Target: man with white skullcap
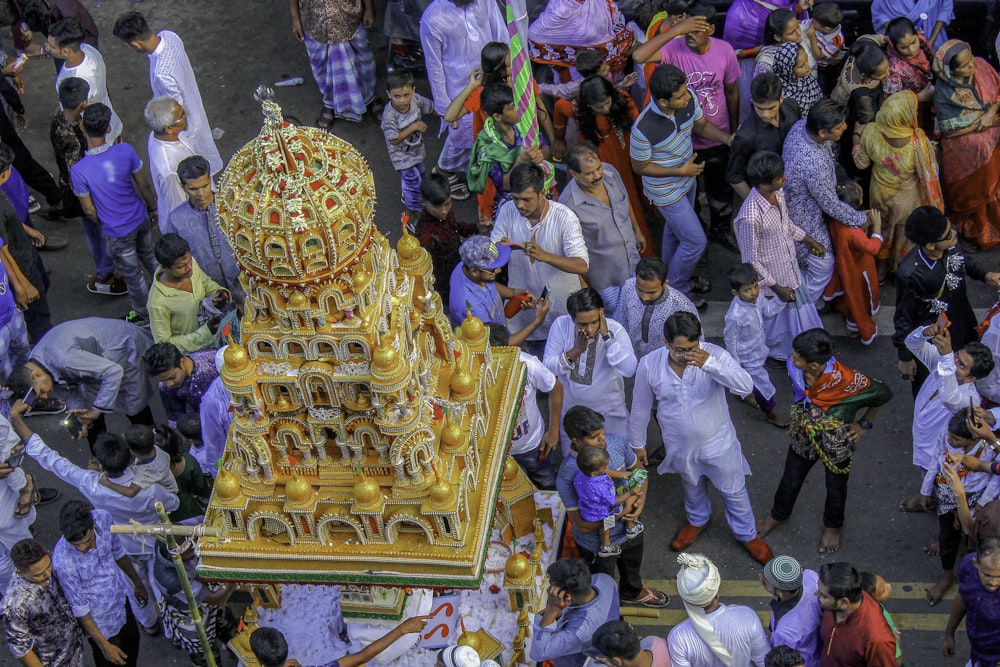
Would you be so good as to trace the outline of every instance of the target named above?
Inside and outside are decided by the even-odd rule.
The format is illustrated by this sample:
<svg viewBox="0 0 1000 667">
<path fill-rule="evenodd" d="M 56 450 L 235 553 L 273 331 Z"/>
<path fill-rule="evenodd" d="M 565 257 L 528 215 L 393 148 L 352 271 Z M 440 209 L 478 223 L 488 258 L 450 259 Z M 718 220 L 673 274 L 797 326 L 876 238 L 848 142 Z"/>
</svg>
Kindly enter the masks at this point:
<svg viewBox="0 0 1000 667">
<path fill-rule="evenodd" d="M 463 645 L 450 646 L 440 650 L 435 663 L 435 667 L 480 667 L 485 664 L 480 658 L 477 652 L 471 647 Z"/>
<path fill-rule="evenodd" d="M 678 556 L 677 588 L 689 618 L 673 628 L 667 637 L 672 663 L 695 667 L 744 667 L 750 665 L 763 667 L 765 657 L 770 647 L 759 619 L 751 608 L 740 605 L 728 606 L 720 603 L 718 597 L 721 580 L 717 567 L 704 555 L 683 553 Z"/>
<path fill-rule="evenodd" d="M 819 576 L 814 570 L 804 570 L 795 558 L 785 555 L 778 555 L 764 567 L 760 580 L 765 590 L 774 597 L 771 601 L 770 644 L 773 648 L 784 644 L 796 650 L 802 655 L 806 667 L 820 667 L 820 639 L 819 635 L 822 613 L 816 594 Z"/>
</svg>

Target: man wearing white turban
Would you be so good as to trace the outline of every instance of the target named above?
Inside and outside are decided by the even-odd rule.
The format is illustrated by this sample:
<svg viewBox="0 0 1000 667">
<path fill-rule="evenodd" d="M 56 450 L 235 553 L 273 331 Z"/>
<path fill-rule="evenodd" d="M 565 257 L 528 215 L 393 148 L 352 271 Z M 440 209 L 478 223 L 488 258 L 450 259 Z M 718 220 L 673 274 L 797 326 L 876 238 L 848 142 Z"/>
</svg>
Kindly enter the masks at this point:
<svg viewBox="0 0 1000 667">
<path fill-rule="evenodd" d="M 704 555 L 683 553 L 678 556 L 677 588 L 689 618 L 673 628 L 666 639 L 673 664 L 695 667 L 741 667 L 752 665 L 762 667 L 769 647 L 765 632 L 757 615 L 751 608 L 740 605 L 728 606 L 720 603 L 718 597 L 721 580 L 717 567 Z"/>
</svg>

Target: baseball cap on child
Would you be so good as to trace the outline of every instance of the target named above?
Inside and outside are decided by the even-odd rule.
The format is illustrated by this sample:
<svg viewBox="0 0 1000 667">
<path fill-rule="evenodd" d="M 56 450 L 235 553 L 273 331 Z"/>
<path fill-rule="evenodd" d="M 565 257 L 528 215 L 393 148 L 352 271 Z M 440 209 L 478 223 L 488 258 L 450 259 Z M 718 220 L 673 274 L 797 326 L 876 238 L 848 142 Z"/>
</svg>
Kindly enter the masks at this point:
<svg viewBox="0 0 1000 667">
<path fill-rule="evenodd" d="M 492 242 L 487 236 L 479 235 L 474 235 L 463 242 L 459 250 L 461 261 L 466 268 L 485 269 L 495 269 L 505 266 L 509 260 L 511 253 L 511 248 L 506 245 L 499 245 Z"/>
</svg>

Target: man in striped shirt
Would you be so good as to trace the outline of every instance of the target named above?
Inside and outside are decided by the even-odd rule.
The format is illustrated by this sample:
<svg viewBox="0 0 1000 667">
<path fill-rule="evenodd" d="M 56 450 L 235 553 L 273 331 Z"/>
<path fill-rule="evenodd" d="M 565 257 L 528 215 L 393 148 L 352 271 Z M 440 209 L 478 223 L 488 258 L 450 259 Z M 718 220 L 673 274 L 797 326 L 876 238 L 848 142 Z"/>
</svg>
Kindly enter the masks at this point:
<svg viewBox="0 0 1000 667">
<path fill-rule="evenodd" d="M 662 248 L 663 260 L 668 264 L 668 279 L 674 288 L 692 296 L 692 273 L 706 245 L 706 237 L 695 208 L 696 178 L 704 169 L 704 165 L 696 163 L 698 155 L 692 151 L 691 131 L 703 137 L 730 146 L 734 137 L 706 121 L 697 100 L 688 90 L 685 73 L 671 64 L 658 66 L 650 79 L 651 102 L 634 123 L 630 143 L 630 156 L 633 170 L 642 176 L 644 193 L 659 209 L 665 220 Z M 693 290 L 703 292 L 710 287 L 705 280 L 699 279 Z"/>
</svg>

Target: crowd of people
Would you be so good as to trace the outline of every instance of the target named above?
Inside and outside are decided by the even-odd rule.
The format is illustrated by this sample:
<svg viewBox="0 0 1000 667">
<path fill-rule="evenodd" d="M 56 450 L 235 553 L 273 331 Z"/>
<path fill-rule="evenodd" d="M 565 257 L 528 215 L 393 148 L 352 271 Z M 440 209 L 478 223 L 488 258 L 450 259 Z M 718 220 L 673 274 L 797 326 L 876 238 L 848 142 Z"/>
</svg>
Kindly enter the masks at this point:
<svg viewBox="0 0 1000 667">
<path fill-rule="evenodd" d="M 1000 242 L 1000 75 L 962 40 L 947 38 L 951 2 L 875 0 L 873 32 L 847 44 L 841 10 L 834 2 L 735 0 L 718 38 L 716 8 L 700 0 L 548 0 L 515 46 L 501 6 L 493 0 L 434 0 L 417 14 L 421 59 L 392 56 L 381 99 L 368 32 L 377 19 L 373 0 L 290 0 L 292 32 L 304 44 L 323 102 L 315 124 L 324 129 L 374 116 L 383 131 L 409 228 L 431 256 L 436 287 L 455 326 L 471 315 L 488 324 L 491 344 L 519 346 L 528 379 L 508 451 L 540 488 L 559 492 L 577 551 L 547 568 L 547 602 L 534 620 L 530 659 L 576 667 L 591 657 L 616 667 L 751 665 L 777 667 L 903 664 L 898 632 L 883 603 L 892 590 L 879 576 L 838 561 L 811 572 L 790 555 L 774 555 L 765 538 L 789 518 L 810 470 L 821 461 L 826 489 L 819 553 L 839 551 L 854 452 L 893 395 L 887 385 L 844 362 L 819 316 L 822 309 L 839 312 L 850 335 L 867 345 L 876 339 L 880 284 L 896 285 L 894 332 L 900 375 L 913 386 L 912 450 L 924 484 L 900 509 L 937 514 L 941 577 L 926 595 L 936 605 L 957 582 L 958 594 L 943 637 L 943 652 L 952 656 L 957 626 L 965 619 L 974 667 L 1000 664 L 1000 376 L 1000 306 L 981 322 L 968 302 L 967 277 L 1000 288 L 1000 272 L 989 271 L 974 255 Z M 148 168 L 127 140 L 140 135 L 114 112 L 94 19 L 78 0 L 10 0 L 14 56 L 0 51 L 0 371 L 9 418 L 0 417 L 0 601 L 10 651 L 27 666 L 80 666 L 86 639 L 97 665 L 136 665 L 141 635 L 165 635 L 200 665 L 207 661 L 172 557 L 180 553 L 214 652 L 238 627 L 227 604 L 236 586 L 200 582 L 194 538 L 173 552 L 149 537 L 114 535 L 110 524 L 157 523 L 160 502 L 176 524 L 201 522 L 232 418 L 219 374 L 226 337 L 236 335 L 244 294 L 232 249 L 216 221 L 214 182 L 224 167 L 182 39 L 130 10 L 115 21 L 113 36 L 149 59 Z M 663 637 L 641 637 L 619 617 L 620 604 L 663 608 L 670 596 L 643 583 L 644 516 L 651 469 L 680 478 L 685 520 L 669 545 L 678 555 L 677 590 L 689 617 Z M 80 219 L 95 269 L 85 288 L 96 294 L 129 298 L 126 317 L 65 320 L 49 310 L 43 255 L 67 242 L 35 230 L 31 215 Z M 720 574 L 712 559 L 690 551 L 711 520 L 710 485 L 720 494 L 731 533 L 761 566 L 761 585 L 772 598 L 768 629 L 749 608 L 719 602 Z M 746 480 L 751 471 L 729 412 L 730 393 L 761 411 L 768 428 L 787 429 L 789 448 L 770 508 L 752 508 Z M 58 178 L 39 165 L 23 142 L 22 69 L 27 58 L 53 58 L 59 107 L 49 131 Z M 57 501 L 60 491 L 38 486 L 24 464 L 43 468 L 85 498 L 61 506 L 58 543 L 47 546 L 31 536 L 37 505 Z M 46 444 L 25 417 L 63 413 L 71 437 L 88 443 L 90 462 L 80 467 Z M 700 316 L 709 306 L 708 266 L 731 290 L 722 345 L 705 341 Z M 249 641 L 262 666 L 298 665 L 277 629 L 260 628 Z M 427 621 L 417 616 L 337 665 L 360 665 Z M 448 647 L 436 657 L 441 667 L 489 665 L 467 647 Z M 425 138 L 435 114 L 447 138 L 431 169 Z M 452 204 L 476 194 L 476 220 L 460 220 Z M 776 401 L 780 370 L 793 391 L 791 410 Z M 650 418 L 655 417 L 665 447 L 646 447 Z M 124 414 L 130 425 L 123 434 L 108 431 L 107 415 Z M 415 92 L 418 71 L 426 71 L 431 97 Z M 535 80 L 524 86 L 525 54 L 535 63 Z"/>
</svg>

